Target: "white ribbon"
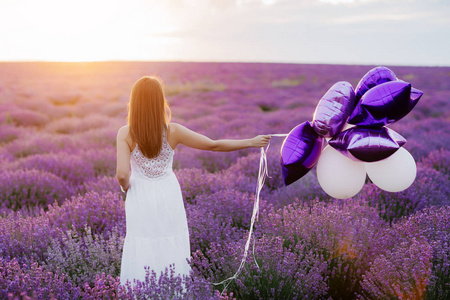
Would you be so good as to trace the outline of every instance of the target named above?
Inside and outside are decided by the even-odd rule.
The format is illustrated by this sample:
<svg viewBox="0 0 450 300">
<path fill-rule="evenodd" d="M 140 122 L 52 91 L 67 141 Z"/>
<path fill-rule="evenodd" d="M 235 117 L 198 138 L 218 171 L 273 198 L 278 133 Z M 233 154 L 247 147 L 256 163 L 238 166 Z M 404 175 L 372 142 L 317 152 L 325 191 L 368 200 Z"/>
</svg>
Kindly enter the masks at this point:
<svg viewBox="0 0 450 300">
<path fill-rule="evenodd" d="M 259 209 L 260 192 L 265 182 L 266 177 L 271 177 L 268 175 L 267 160 L 266 154 L 270 146 L 270 140 L 266 148 L 261 147 L 261 151 L 259 169 L 258 177 L 257 182 L 255 199 L 249 232 L 248 235 L 247 241 L 245 245 L 244 254 L 238 269 L 234 275 L 220 282 L 211 284 L 216 285 L 226 284 L 221 294 L 222 295 L 225 291 L 232 280 L 236 279 L 242 270 L 242 269 L 245 264 L 254 226 L 254 224 L 258 217 Z M 255 264 L 260 269 L 255 257 L 255 241 L 253 241 L 253 256 Z M 272 137 L 285 137 L 289 134 L 268 134 Z"/>
</svg>

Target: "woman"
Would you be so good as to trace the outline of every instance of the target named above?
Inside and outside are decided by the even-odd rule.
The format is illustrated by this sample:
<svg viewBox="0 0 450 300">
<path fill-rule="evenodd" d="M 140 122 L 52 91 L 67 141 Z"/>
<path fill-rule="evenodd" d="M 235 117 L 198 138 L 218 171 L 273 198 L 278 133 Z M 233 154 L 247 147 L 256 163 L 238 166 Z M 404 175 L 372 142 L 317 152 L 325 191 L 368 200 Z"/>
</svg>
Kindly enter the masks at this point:
<svg viewBox="0 0 450 300">
<path fill-rule="evenodd" d="M 122 284 L 135 279 L 143 281 L 145 277 L 144 266 L 148 266 L 158 275 L 173 263 L 177 274 L 189 275 L 190 267 L 187 261 L 190 257 L 189 235 L 186 215 L 179 183 L 172 170 L 174 150 L 179 143 L 196 149 L 216 151 L 232 151 L 252 147 L 265 147 L 270 139 L 270 135 L 260 135 L 251 139 L 231 140 L 214 140 L 190 130 L 180 124 L 170 123 L 170 110 L 165 99 L 161 82 L 157 77 L 145 76 L 138 80 L 132 88 L 129 105 L 128 124 L 119 129 L 117 137 L 117 178 L 122 190 L 127 193 L 125 205 L 126 217 L 126 235 L 123 250 L 120 279 Z"/>
</svg>

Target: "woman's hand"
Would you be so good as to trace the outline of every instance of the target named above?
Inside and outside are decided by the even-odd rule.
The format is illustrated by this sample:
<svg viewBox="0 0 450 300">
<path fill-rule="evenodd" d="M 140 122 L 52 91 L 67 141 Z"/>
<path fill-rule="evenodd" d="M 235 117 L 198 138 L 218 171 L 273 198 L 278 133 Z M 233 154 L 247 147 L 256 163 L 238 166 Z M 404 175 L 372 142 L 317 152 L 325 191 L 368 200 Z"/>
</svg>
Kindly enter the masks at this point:
<svg viewBox="0 0 450 300">
<path fill-rule="evenodd" d="M 269 135 L 259 135 L 255 137 L 251 140 L 252 146 L 253 147 L 258 147 L 258 148 L 267 146 L 271 138 L 271 136 Z"/>
<path fill-rule="evenodd" d="M 121 185 L 119 185 L 122 192 L 126 194 L 129 189 L 129 185 L 125 190 Z"/>
</svg>

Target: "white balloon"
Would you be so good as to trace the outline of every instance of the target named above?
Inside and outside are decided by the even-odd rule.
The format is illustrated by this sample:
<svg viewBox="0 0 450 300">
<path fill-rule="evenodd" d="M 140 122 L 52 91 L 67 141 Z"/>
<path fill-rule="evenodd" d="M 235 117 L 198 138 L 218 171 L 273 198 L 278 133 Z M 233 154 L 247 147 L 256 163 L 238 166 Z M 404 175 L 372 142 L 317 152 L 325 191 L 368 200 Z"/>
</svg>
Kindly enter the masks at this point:
<svg viewBox="0 0 450 300">
<path fill-rule="evenodd" d="M 377 186 L 382 189 L 389 192 L 399 192 L 408 188 L 414 181 L 417 173 L 417 169 L 415 161 L 412 155 L 405 149 L 401 147 L 393 154 L 386 159 L 370 163 L 365 163 L 367 173 L 372 182 Z"/>
<path fill-rule="evenodd" d="M 317 164 L 317 175 L 319 183 L 325 192 L 332 197 L 340 199 L 344 199 L 352 197 L 360 191 L 364 185 L 366 177 L 366 170 L 363 162 L 353 160 L 345 156 L 338 151 L 328 145 L 324 149 L 321 154 Z"/>
</svg>

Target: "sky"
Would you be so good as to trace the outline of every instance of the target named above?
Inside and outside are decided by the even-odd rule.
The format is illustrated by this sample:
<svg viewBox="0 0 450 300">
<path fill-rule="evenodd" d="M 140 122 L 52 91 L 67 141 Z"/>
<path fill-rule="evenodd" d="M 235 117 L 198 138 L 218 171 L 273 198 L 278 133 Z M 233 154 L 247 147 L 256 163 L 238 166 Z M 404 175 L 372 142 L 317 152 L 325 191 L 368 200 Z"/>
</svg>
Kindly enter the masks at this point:
<svg viewBox="0 0 450 300">
<path fill-rule="evenodd" d="M 156 61 L 268 62 L 385 65 L 450 66 L 450 0 L 106 0 L 0 0 L 0 61 L 103 61 L 107 60 L 132 61 Z"/>
</svg>

